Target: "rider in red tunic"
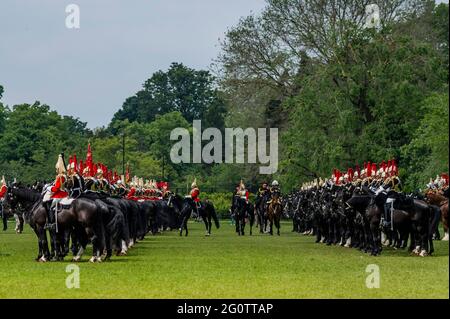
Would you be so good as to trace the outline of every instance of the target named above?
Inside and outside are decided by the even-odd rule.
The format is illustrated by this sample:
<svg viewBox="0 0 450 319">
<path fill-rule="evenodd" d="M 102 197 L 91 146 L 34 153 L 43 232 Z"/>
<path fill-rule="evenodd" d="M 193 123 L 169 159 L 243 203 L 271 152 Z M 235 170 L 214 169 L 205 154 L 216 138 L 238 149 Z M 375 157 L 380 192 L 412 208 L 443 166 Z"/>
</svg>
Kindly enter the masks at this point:
<svg viewBox="0 0 450 319">
<path fill-rule="evenodd" d="M 69 196 L 68 195 L 68 194 L 64 187 L 66 180 L 66 174 L 65 176 L 66 171 L 63 160 L 62 155 L 59 155 L 58 160 L 56 166 L 55 165 L 57 175 L 54 183 L 52 187 L 51 188 L 52 195 L 51 196 L 52 199 L 61 199 Z"/>
<path fill-rule="evenodd" d="M 127 199 L 133 200 L 137 200 L 136 196 L 135 198 L 136 190 L 136 189 L 133 182 L 132 181 L 131 186 L 129 193 L 127 195 Z"/>
<path fill-rule="evenodd" d="M 6 231 L 7 229 L 7 216 L 5 212 L 3 210 L 3 201 L 6 196 L 7 191 L 7 187 L 6 182 L 4 176 L 3 176 L 1 181 L 0 192 L 0 214 L 2 218 L 3 224 L 3 231 Z"/>
<path fill-rule="evenodd" d="M 0 200 L 4 198 L 6 194 L 7 190 L 7 187 L 6 182 L 4 176 L 2 176 L 0 191 Z"/>
<path fill-rule="evenodd" d="M 195 203 L 199 203 L 200 202 L 200 198 L 199 197 L 200 191 L 198 187 L 195 179 L 191 186 L 191 190 L 190 195 L 192 199 L 193 199 Z"/>
<path fill-rule="evenodd" d="M 195 204 L 196 214 L 197 212 L 197 219 L 200 215 L 199 212 L 199 208 L 201 205 L 199 196 L 200 192 L 200 191 L 197 185 L 196 179 L 195 178 L 193 182 L 191 185 L 190 197 L 191 197 Z"/>
<path fill-rule="evenodd" d="M 57 230 L 56 220 L 55 215 L 56 217 L 59 202 L 64 198 L 68 197 L 68 193 L 65 188 L 65 183 L 67 179 L 66 174 L 66 168 L 64 164 L 63 154 L 60 154 L 57 162 L 55 166 L 57 175 L 54 183 L 50 189 L 51 195 L 50 193 L 51 205 L 47 210 L 48 216 L 48 223 L 47 227 L 51 227 L 54 225 Z"/>
</svg>

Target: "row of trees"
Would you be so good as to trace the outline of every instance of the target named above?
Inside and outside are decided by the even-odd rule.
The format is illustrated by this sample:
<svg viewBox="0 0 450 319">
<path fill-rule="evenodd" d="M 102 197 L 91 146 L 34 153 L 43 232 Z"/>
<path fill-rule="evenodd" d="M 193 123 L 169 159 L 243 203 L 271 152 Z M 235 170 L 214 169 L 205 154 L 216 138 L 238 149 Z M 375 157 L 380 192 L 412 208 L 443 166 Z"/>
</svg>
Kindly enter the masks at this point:
<svg viewBox="0 0 450 319">
<path fill-rule="evenodd" d="M 305 181 L 321 176 L 329 176 L 334 167 L 343 169 L 365 162 L 396 158 L 400 165 L 400 173 L 409 191 L 423 186 L 430 177 L 448 170 L 448 22 L 448 5 L 420 0 L 343 0 L 337 1 L 267 0 L 267 6 L 261 14 L 245 17 L 227 31 L 221 52 L 210 71 L 192 69 L 174 62 L 167 71 L 156 72 L 135 95 L 126 99 L 122 107 L 114 116 L 108 127 L 91 131 L 78 119 L 59 115 L 41 103 L 18 105 L 8 108 L 0 103 L 0 166 L 7 175 L 28 181 L 52 177 L 55 157 L 60 152 L 84 154 L 88 140 L 93 145 L 95 160 L 122 171 L 122 140 L 125 135 L 126 159 L 135 174 L 153 178 L 164 178 L 179 186 L 187 185 L 195 176 L 203 186 L 228 191 L 242 178 L 250 185 L 256 185 L 263 180 L 278 179 L 285 190 L 290 191 Z M 248 164 L 207 165 L 171 163 L 169 154 L 172 144 L 169 138 L 172 128 L 181 127 L 191 130 L 193 119 L 201 119 L 204 127 L 280 128 L 280 170 L 273 176 L 259 176 L 256 165 Z M 376 2 L 380 10 L 380 27 L 366 28 L 366 5 Z M 0 99 L 4 90 L 0 86 Z"/>
</svg>

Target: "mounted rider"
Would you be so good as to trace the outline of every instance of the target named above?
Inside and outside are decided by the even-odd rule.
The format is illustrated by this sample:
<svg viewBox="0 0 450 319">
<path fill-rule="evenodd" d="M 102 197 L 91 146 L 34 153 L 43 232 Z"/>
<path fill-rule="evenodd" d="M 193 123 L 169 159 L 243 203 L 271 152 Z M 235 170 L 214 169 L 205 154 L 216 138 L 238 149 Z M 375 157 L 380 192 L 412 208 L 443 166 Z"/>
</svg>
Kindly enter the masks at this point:
<svg viewBox="0 0 450 319">
<path fill-rule="evenodd" d="M 393 226 L 392 219 L 394 211 L 394 203 L 396 199 L 395 193 L 402 193 L 402 184 L 400 179 L 398 175 L 398 168 L 395 159 L 389 161 L 383 173 L 385 179 L 384 182 L 380 188 L 377 193 L 383 192 L 387 194 L 387 199 L 384 206 L 384 214 L 383 218 L 385 227 L 391 226 L 391 230 Z"/>
<path fill-rule="evenodd" d="M 68 183 L 71 186 L 69 190 L 70 196 L 72 198 L 77 198 L 83 193 L 85 186 L 83 177 L 78 173 L 76 156 L 75 155 L 72 159 L 71 157 L 67 167 Z"/>
<path fill-rule="evenodd" d="M 239 185 L 239 189 L 237 195 L 238 196 L 242 199 L 246 199 L 245 200 L 248 205 L 249 193 L 245 186 L 243 182 L 243 180 L 241 180 Z"/>
<path fill-rule="evenodd" d="M 5 196 L 7 192 L 7 186 L 6 181 L 4 176 L 3 175 L 0 183 L 1 184 L 0 189 L 0 200 L 4 200 L 3 199 Z"/>
<path fill-rule="evenodd" d="M 277 180 L 274 180 L 271 185 L 270 192 L 271 199 L 270 200 L 268 203 L 268 204 L 272 203 L 272 198 L 273 200 L 274 195 L 278 195 L 278 201 L 280 201 L 280 197 L 279 199 L 280 193 L 281 193 L 279 184 Z M 281 202 L 280 203 L 281 205 Z"/>
<path fill-rule="evenodd" d="M 51 201 L 51 205 L 47 210 L 47 227 L 50 227 L 54 225 L 57 227 L 56 222 L 56 215 L 58 212 L 58 206 L 61 201 L 69 195 L 65 186 L 67 180 L 65 163 L 63 154 L 59 154 L 57 162 L 55 166 L 56 172 L 57 175 L 54 182 L 43 198 L 43 202 L 47 203 Z"/>
<path fill-rule="evenodd" d="M 3 223 L 3 230 L 4 232 L 7 228 L 7 221 L 6 214 L 3 209 L 3 203 L 7 193 L 7 186 L 6 181 L 4 176 L 2 176 L 0 190 L 0 213 Z"/>
<path fill-rule="evenodd" d="M 127 195 L 126 194 L 127 199 L 136 201 L 138 198 L 135 196 L 137 195 L 136 192 L 137 192 L 136 185 L 134 179 L 130 182 L 130 189 Z"/>
<path fill-rule="evenodd" d="M 124 179 L 118 179 L 115 183 L 115 195 L 120 197 L 124 197 L 126 195 L 127 191 L 125 186 L 122 180 Z"/>
<path fill-rule="evenodd" d="M 163 194 L 162 190 L 158 187 L 158 182 L 157 184 L 156 180 L 151 180 L 150 182 L 150 186 L 152 191 L 152 195 L 154 200 L 160 200 L 163 198 Z"/>
<path fill-rule="evenodd" d="M 200 190 L 197 184 L 196 177 L 191 185 L 190 198 L 194 201 L 197 214 L 198 217 L 199 215 L 199 209 L 201 206 L 200 197 L 199 199 Z"/>
<path fill-rule="evenodd" d="M 97 191 L 98 192 L 103 192 L 109 194 L 110 192 L 110 185 L 107 179 L 105 178 L 104 177 L 104 173 L 105 173 L 102 168 L 98 168 L 96 174 L 96 178 L 93 187 L 93 189 Z"/>
<path fill-rule="evenodd" d="M 259 188 L 257 193 L 255 202 L 255 206 L 258 207 L 261 202 L 265 196 L 266 197 L 269 193 L 270 191 L 268 187 L 268 183 L 264 181 Z"/>
</svg>

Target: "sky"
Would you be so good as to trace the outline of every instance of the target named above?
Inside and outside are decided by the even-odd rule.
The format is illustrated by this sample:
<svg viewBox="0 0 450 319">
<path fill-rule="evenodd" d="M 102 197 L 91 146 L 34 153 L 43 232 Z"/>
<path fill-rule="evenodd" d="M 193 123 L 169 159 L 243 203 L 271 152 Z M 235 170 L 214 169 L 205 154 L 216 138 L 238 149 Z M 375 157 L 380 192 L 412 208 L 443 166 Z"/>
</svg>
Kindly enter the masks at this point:
<svg viewBox="0 0 450 319">
<path fill-rule="evenodd" d="M 6 89 L 1 102 L 10 106 L 17 104 L 38 101 L 47 104 L 62 115 L 71 115 L 87 123 L 90 128 L 108 125 L 114 113 L 120 109 L 126 98 L 135 94 L 155 71 L 168 69 L 172 62 L 180 62 L 194 69 L 207 69 L 220 52 L 219 39 L 223 39 L 227 29 L 237 23 L 240 17 L 259 12 L 265 7 L 265 0 L 68 0 L 0 0 L 0 84 Z M 66 28 L 66 7 L 70 4 L 77 4 L 80 10 L 80 29 L 70 29 Z"/>
<path fill-rule="evenodd" d="M 240 17 L 261 11 L 265 4 L 264 0 L 136 0 L 129 1 L 114 0 L 0 0 L 0 84 L 6 89 L 1 102 L 10 106 L 21 103 L 32 103 L 37 100 L 64 115 L 72 115 L 87 123 L 90 128 L 107 125 L 116 111 L 120 109 L 126 98 L 135 94 L 155 71 L 168 69 L 172 62 L 179 62 L 196 69 L 207 69 L 220 52 L 219 39 L 223 39 L 227 29 L 237 23 Z M 66 5 L 77 4 L 80 10 L 80 29 L 66 29 Z"/>
</svg>

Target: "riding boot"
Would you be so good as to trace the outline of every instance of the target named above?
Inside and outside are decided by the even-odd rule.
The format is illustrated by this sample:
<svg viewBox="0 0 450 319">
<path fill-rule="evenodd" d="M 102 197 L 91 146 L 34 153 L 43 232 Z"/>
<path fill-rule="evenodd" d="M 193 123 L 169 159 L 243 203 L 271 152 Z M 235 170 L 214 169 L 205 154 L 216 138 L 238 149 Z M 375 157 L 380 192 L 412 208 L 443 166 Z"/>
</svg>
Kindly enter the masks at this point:
<svg viewBox="0 0 450 319">
<path fill-rule="evenodd" d="M 394 208 L 394 202 L 391 202 L 390 209 L 390 221 L 391 231 L 393 231 L 393 224 Z"/>
<path fill-rule="evenodd" d="M 199 222 L 201 221 L 201 216 L 200 216 L 198 203 L 194 202 L 196 217 L 196 221 Z"/>
<path fill-rule="evenodd" d="M 55 223 L 56 205 L 48 205 L 50 206 L 47 210 L 47 222 L 45 226 L 46 229 L 51 229 L 55 227 L 56 226 Z"/>
<path fill-rule="evenodd" d="M 391 209 L 391 204 L 389 203 L 385 203 L 384 208 L 383 221 L 382 226 L 386 228 L 389 227 L 390 223 Z"/>
</svg>

